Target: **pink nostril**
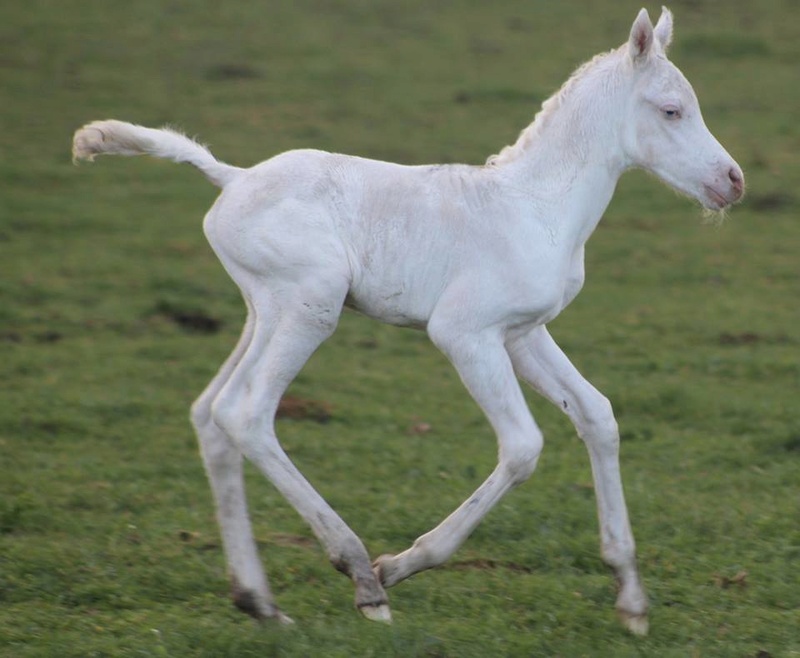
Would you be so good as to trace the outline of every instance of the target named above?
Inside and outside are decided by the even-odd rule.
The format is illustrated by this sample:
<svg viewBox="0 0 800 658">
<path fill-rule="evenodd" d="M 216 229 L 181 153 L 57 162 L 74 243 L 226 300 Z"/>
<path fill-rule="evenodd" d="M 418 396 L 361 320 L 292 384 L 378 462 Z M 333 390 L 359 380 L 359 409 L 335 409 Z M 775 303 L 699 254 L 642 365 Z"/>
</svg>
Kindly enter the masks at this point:
<svg viewBox="0 0 800 658">
<path fill-rule="evenodd" d="M 744 185 L 743 176 L 740 170 L 736 168 L 731 168 L 729 171 L 729 178 L 737 195 L 741 195 L 743 191 Z"/>
</svg>

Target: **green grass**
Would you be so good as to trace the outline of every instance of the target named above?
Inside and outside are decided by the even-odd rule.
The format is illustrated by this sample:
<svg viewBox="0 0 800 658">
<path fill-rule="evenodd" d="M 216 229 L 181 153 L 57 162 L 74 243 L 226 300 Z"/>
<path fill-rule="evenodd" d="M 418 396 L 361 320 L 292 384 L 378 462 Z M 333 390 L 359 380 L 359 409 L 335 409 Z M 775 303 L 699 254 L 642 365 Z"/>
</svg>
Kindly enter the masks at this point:
<svg viewBox="0 0 800 658">
<path fill-rule="evenodd" d="M 613 615 L 614 586 L 598 555 L 597 525 L 586 453 L 561 414 L 533 395 L 529 401 L 547 437 L 538 473 L 497 507 L 449 564 L 390 590 L 395 622 L 391 627 L 369 624 L 352 609 L 352 586 L 331 568 L 300 519 L 263 479 L 248 470 L 252 515 L 265 563 L 281 605 L 298 622 L 289 629 L 257 624 L 231 608 L 211 500 L 186 413 L 233 345 L 244 315 L 237 292 L 205 244 L 199 223 L 215 191 L 192 169 L 150 160 L 105 160 L 75 169 L 68 159 L 72 131 L 89 120 L 114 117 L 150 125 L 172 122 L 210 143 L 219 157 L 244 166 L 289 148 L 310 146 L 406 162 L 481 161 L 514 139 L 545 99 L 579 63 L 624 41 L 638 6 L 613 3 L 358 1 L 242 2 L 13 0 L 0 7 L 0 300 L 0 655 L 27 658 L 46 656 L 528 656 L 779 657 L 800 655 L 800 420 L 796 404 L 800 373 L 800 276 L 798 268 L 800 190 L 796 10 L 784 1 L 675 2 L 676 34 L 672 57 L 695 85 L 709 126 L 747 171 L 749 195 L 722 226 L 703 225 L 698 209 L 640 173 L 627 175 L 587 251 L 587 287 L 550 330 L 575 363 L 614 402 L 621 428 L 623 470 L 643 575 L 652 603 L 651 636 L 640 640 L 624 634 Z M 314 356 L 290 392 L 331 406 L 331 421 L 279 420 L 279 433 L 292 458 L 362 537 L 373 555 L 402 549 L 461 502 L 493 466 L 496 450 L 490 429 L 446 362 L 419 332 L 395 330 L 346 313 L 337 334 Z"/>
</svg>

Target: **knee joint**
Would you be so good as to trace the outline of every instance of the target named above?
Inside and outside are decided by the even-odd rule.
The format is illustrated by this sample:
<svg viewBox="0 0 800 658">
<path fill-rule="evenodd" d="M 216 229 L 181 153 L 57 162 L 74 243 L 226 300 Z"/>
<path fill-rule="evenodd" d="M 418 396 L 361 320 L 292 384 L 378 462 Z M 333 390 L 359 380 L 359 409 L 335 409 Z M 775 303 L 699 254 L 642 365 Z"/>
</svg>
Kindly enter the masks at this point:
<svg viewBox="0 0 800 658">
<path fill-rule="evenodd" d="M 584 442 L 597 444 L 614 448 L 618 447 L 619 441 L 619 431 L 610 401 L 601 396 L 585 410 L 579 426 L 579 433 Z"/>
<path fill-rule="evenodd" d="M 261 414 L 256 414 L 245 405 L 226 397 L 220 396 L 211 404 L 211 417 L 216 425 L 236 443 L 241 449 L 242 443 L 246 443 L 249 436 L 264 434 L 260 429 L 265 417 Z"/>
<path fill-rule="evenodd" d="M 237 433 L 237 428 L 240 423 L 239 420 L 240 416 L 234 406 L 227 400 L 217 397 L 210 406 L 210 416 L 214 423 L 227 434 L 233 438 Z"/>
<path fill-rule="evenodd" d="M 543 447 L 543 441 L 541 433 L 537 433 L 533 439 L 511 449 L 505 449 L 501 455 L 501 462 L 512 481 L 514 485 L 520 484 L 528 479 L 534 472 Z"/>
</svg>

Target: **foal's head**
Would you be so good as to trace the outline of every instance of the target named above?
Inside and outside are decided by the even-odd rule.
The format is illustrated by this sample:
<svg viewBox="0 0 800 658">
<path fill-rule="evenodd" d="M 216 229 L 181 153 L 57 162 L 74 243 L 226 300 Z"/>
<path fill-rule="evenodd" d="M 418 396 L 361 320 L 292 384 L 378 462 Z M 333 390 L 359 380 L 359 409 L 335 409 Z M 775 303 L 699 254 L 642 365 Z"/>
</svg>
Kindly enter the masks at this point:
<svg viewBox="0 0 800 658">
<path fill-rule="evenodd" d="M 680 71 L 667 59 L 666 52 L 672 37 L 672 15 L 666 8 L 654 28 L 646 11 L 642 9 L 632 27 L 628 44 L 625 65 L 630 68 L 632 87 L 623 128 L 623 144 L 630 164 L 652 172 L 672 187 L 696 199 L 705 207 L 712 210 L 720 210 L 739 200 L 744 193 L 744 180 L 742 170 L 709 131 L 703 120 L 697 98 L 690 84 Z"/>
</svg>

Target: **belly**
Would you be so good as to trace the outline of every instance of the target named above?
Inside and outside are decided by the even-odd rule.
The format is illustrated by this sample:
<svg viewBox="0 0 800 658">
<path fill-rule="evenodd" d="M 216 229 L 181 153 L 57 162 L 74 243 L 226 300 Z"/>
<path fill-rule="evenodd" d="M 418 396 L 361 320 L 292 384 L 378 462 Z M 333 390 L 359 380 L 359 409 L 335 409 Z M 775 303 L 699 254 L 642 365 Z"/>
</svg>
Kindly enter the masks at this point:
<svg viewBox="0 0 800 658">
<path fill-rule="evenodd" d="M 345 301 L 345 306 L 374 319 L 397 326 L 422 328 L 426 326 L 435 303 L 434 295 L 428 290 L 400 281 L 387 281 L 385 277 L 379 282 L 372 280 L 367 283 L 354 283 Z"/>
</svg>

